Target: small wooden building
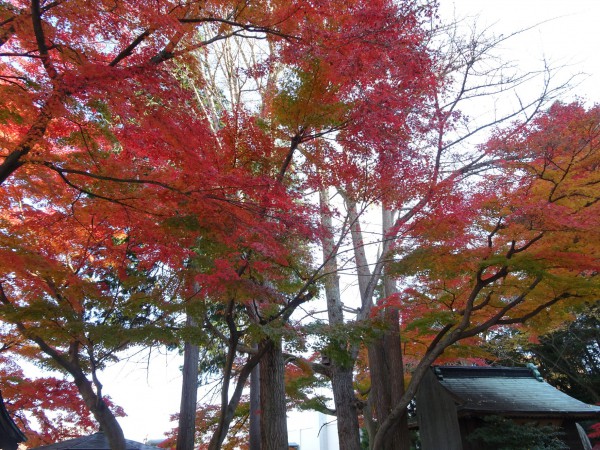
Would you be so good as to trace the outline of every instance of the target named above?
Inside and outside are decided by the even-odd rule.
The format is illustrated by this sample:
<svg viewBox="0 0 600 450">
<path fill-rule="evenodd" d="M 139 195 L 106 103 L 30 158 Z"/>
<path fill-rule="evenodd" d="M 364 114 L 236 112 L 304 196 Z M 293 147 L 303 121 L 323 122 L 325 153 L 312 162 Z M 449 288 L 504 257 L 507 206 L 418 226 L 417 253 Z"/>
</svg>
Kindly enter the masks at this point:
<svg viewBox="0 0 600 450">
<path fill-rule="evenodd" d="M 111 450 L 107 437 L 102 431 L 100 431 L 90 435 L 63 441 L 53 444 L 37 447 L 36 450 Z M 126 439 L 125 444 L 126 450 L 157 450 L 157 447 Z"/>
<path fill-rule="evenodd" d="M 1 394 L 0 392 L 0 450 L 16 450 L 19 444 L 26 441 L 27 439 L 23 433 L 13 421 L 8 412 Z"/>
<path fill-rule="evenodd" d="M 436 366 L 430 370 L 421 382 L 416 398 L 417 418 L 422 450 L 485 450 L 466 439 L 468 435 L 483 424 L 483 417 L 493 415 L 509 418 L 519 423 L 557 426 L 564 434 L 560 437 L 572 450 L 586 450 L 586 438 L 576 423 L 588 419 L 600 418 L 600 407 L 583 403 L 554 388 L 543 380 L 534 366 L 526 368 L 447 366 Z"/>
</svg>

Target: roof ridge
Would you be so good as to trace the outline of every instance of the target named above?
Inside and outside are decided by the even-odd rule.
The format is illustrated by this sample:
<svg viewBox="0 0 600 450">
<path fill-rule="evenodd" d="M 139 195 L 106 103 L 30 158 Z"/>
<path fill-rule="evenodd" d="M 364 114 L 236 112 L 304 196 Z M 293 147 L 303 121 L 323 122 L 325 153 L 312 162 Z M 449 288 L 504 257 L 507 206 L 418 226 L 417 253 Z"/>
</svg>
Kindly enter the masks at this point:
<svg viewBox="0 0 600 450">
<path fill-rule="evenodd" d="M 517 367 L 495 366 L 459 366 L 439 365 L 433 366 L 433 370 L 438 379 L 442 380 L 446 377 L 484 378 L 489 377 L 496 377 L 501 374 L 504 378 L 534 378 L 540 381 L 544 381 L 535 367 L 535 371 L 529 367 Z"/>
</svg>

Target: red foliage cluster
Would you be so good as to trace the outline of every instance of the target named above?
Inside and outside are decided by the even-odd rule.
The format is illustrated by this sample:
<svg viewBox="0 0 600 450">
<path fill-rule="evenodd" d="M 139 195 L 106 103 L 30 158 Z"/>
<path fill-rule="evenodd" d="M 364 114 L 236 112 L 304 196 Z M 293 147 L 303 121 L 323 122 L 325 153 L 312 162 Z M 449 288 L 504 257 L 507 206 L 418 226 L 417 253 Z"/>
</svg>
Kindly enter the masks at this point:
<svg viewBox="0 0 600 450">
<path fill-rule="evenodd" d="M 423 100 L 434 82 L 420 24 L 432 11 L 416 2 L 365 1 L 341 2 L 333 0 L 252 2 L 213 0 L 205 2 L 152 1 L 132 2 L 92 1 L 27 2 L 14 0 L 0 8 L 0 279 L 3 319 L 16 329 L 77 361 L 82 357 L 93 371 L 103 366 L 117 351 L 133 343 L 175 339 L 141 330 L 183 308 L 185 298 L 235 298 L 239 304 L 259 298 L 264 308 L 290 300 L 273 288 L 273 283 L 302 284 L 306 276 L 297 268 L 310 262 L 309 243 L 317 238 L 316 210 L 303 194 L 320 185 L 325 172 L 347 189 L 378 197 L 415 168 L 407 156 L 391 150 L 388 143 L 403 141 L 418 128 L 410 111 Z M 281 82 L 262 92 L 260 113 L 239 103 L 207 114 L 202 105 L 210 95 L 198 55 L 232 38 L 268 41 L 269 56 L 244 70 L 252 76 L 267 78 L 279 67 L 286 67 Z M 316 143 L 315 137 L 337 134 L 344 147 Z M 360 181 L 374 167 L 385 173 L 378 184 Z M 190 274 L 175 287 L 163 280 L 177 271 Z M 296 159 L 300 143 L 309 150 Z M 142 274 L 155 280 L 140 284 Z"/>
<path fill-rule="evenodd" d="M 2 393 L 8 411 L 11 417 L 27 437 L 27 445 L 33 447 L 46 445 L 97 431 L 97 425 L 81 398 L 74 384 L 67 380 L 54 377 L 31 378 L 24 375 L 22 368 L 11 358 L 2 355 L 0 359 L 0 382 L 2 386 Z M 111 403 L 110 398 L 106 398 L 107 403 L 113 410 L 116 416 L 125 416 L 124 411 Z"/>
</svg>

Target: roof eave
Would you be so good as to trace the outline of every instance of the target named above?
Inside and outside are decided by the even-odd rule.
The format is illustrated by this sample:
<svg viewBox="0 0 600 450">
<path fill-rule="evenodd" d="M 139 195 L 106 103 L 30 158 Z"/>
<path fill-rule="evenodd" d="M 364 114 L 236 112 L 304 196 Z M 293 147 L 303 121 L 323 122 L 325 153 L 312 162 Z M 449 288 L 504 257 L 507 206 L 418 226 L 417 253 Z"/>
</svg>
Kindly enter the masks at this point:
<svg viewBox="0 0 600 450">
<path fill-rule="evenodd" d="M 504 417 L 523 418 L 567 418 L 577 420 L 582 420 L 600 418 L 600 410 L 596 411 L 522 411 L 471 409 L 464 408 L 466 409 L 458 409 L 457 412 L 459 418 L 472 416 L 493 415 L 499 415 Z"/>
</svg>

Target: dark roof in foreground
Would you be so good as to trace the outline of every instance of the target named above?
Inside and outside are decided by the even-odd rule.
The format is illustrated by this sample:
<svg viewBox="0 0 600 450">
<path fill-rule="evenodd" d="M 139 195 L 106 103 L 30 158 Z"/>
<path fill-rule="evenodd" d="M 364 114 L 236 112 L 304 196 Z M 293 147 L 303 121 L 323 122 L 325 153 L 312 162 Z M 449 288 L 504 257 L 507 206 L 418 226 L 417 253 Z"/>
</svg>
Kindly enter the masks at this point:
<svg viewBox="0 0 600 450">
<path fill-rule="evenodd" d="M 458 404 L 457 409 L 460 415 L 467 415 L 471 413 L 489 413 L 518 416 L 569 416 L 577 419 L 600 417 L 600 406 L 589 405 L 569 396 L 543 381 L 535 367 L 527 368 L 447 366 L 438 366 L 433 369 L 440 382 L 450 393 Z"/>
<path fill-rule="evenodd" d="M 14 440 L 18 443 L 23 442 L 27 440 L 26 436 L 23 433 L 14 422 L 10 416 L 6 408 L 6 407 L 2 396 L 0 392 L 0 432 L 4 433 L 8 437 Z"/>
<path fill-rule="evenodd" d="M 78 438 L 72 439 L 49 445 L 38 447 L 35 449 L 52 450 L 68 450 L 72 449 L 83 450 L 110 450 L 110 446 L 108 440 L 103 432 L 98 432 L 91 435 Z M 127 450 L 157 450 L 157 447 L 150 446 L 142 443 L 126 439 L 125 441 Z"/>
</svg>

